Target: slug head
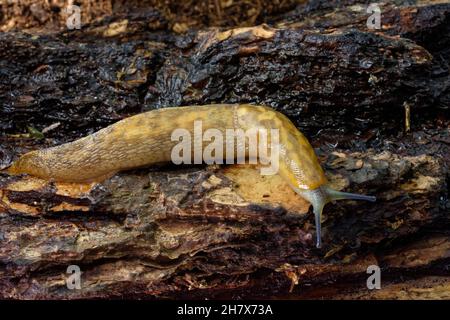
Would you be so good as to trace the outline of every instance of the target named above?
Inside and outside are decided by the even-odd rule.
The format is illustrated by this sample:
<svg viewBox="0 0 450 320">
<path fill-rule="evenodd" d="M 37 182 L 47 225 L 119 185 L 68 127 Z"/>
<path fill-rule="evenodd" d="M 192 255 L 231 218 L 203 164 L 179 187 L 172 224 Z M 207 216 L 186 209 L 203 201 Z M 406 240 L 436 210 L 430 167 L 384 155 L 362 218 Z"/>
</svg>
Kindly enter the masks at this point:
<svg viewBox="0 0 450 320">
<path fill-rule="evenodd" d="M 319 248 L 321 247 L 321 218 L 323 209 L 326 204 L 333 201 L 338 200 L 362 200 L 375 202 L 377 197 L 337 191 L 325 185 L 320 187 L 313 190 L 308 190 L 296 189 L 297 193 L 298 193 L 312 204 L 315 217 L 316 233 L 316 247 Z"/>
</svg>

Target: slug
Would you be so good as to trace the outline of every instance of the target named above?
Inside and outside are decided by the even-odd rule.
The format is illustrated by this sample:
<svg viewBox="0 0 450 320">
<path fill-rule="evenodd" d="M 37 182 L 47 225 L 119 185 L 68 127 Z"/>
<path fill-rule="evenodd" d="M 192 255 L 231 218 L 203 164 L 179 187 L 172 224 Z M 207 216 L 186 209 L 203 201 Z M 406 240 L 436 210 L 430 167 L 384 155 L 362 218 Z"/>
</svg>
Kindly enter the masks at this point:
<svg viewBox="0 0 450 320">
<path fill-rule="evenodd" d="M 11 174 L 29 174 L 40 178 L 66 182 L 84 182 L 103 179 L 120 171 L 159 163 L 170 162 L 172 149 L 178 143 L 170 137 L 175 128 L 184 128 L 192 132 L 194 121 L 202 121 L 203 130 L 217 129 L 223 132 L 227 129 L 238 129 L 247 130 L 253 128 L 278 129 L 280 150 L 278 174 L 285 180 L 296 193 L 312 204 L 316 228 L 316 246 L 321 248 L 321 217 L 324 206 L 331 201 L 345 199 L 375 201 L 376 197 L 336 191 L 329 187 L 323 170 L 311 146 L 305 137 L 286 116 L 268 107 L 245 104 L 214 104 L 216 105 L 176 107 L 154 110 L 124 119 L 93 134 L 72 142 L 41 150 L 32 151 L 23 155 L 6 170 Z"/>
</svg>

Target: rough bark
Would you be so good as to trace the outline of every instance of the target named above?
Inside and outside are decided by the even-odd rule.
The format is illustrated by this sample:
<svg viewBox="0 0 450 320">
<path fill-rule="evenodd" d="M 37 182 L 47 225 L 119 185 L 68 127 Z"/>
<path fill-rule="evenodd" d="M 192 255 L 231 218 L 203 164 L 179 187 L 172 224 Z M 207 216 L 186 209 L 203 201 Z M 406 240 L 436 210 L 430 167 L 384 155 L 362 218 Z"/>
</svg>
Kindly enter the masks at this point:
<svg viewBox="0 0 450 320">
<path fill-rule="evenodd" d="M 450 253 L 449 214 L 449 172 L 450 150 L 449 119 L 445 112 L 449 103 L 448 32 L 436 42 L 436 30 L 449 30 L 449 5 L 423 1 L 415 5 L 383 4 L 386 28 L 381 31 L 366 30 L 364 10 L 349 10 L 357 1 L 339 1 L 341 7 L 331 10 L 331 2 L 312 1 L 289 12 L 264 18 L 272 26 L 259 26 L 248 29 L 205 29 L 174 34 L 159 13 L 150 10 L 137 14 L 114 16 L 85 26 L 83 30 L 44 35 L 31 35 L 19 31 L 0 33 L 0 169 L 23 152 L 72 140 L 130 115 L 154 108 L 217 102 L 247 102 L 268 104 L 289 116 L 311 140 L 334 188 L 376 195 L 379 200 L 374 204 L 346 201 L 326 205 L 325 211 L 323 249 L 314 248 L 314 226 L 308 203 L 299 198 L 278 176 L 261 177 L 255 167 L 245 166 L 156 167 L 124 172 L 97 184 L 62 184 L 25 176 L 13 177 L 0 173 L 0 297 L 5 298 L 99 298 L 124 297 L 149 298 L 173 297 L 260 298 L 448 298 Z M 383 290 L 369 292 L 366 287 L 367 267 L 374 264 L 382 268 Z M 68 290 L 65 282 L 69 265 L 78 265 L 83 272 L 81 290 Z M 412 132 L 404 133 L 404 105 L 411 105 Z"/>
</svg>

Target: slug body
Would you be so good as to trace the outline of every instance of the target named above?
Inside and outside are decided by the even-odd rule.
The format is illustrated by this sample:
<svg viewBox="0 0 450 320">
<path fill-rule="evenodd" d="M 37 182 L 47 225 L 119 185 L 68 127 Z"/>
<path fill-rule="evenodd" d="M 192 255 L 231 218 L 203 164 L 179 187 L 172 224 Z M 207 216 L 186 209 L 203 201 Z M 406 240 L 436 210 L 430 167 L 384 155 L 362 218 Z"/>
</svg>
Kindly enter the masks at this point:
<svg viewBox="0 0 450 320">
<path fill-rule="evenodd" d="M 279 163 L 278 174 L 301 196 L 312 204 L 316 223 L 317 247 L 321 246 L 321 216 L 323 208 L 327 202 L 342 199 L 354 199 L 375 201 L 375 197 L 339 192 L 328 187 L 326 178 L 312 147 L 304 136 L 286 116 L 268 107 L 251 105 L 218 104 L 202 106 L 176 107 L 156 110 L 129 117 L 88 136 L 75 141 L 51 148 L 29 152 L 14 162 L 8 170 L 9 174 L 20 174 L 25 173 L 45 179 L 68 182 L 81 182 L 98 180 L 122 170 L 146 166 L 158 163 L 170 162 L 173 147 L 178 143 L 171 138 L 172 132 L 177 128 L 184 128 L 194 135 L 193 122 L 201 121 L 203 130 L 215 129 L 225 134 L 226 129 L 278 129 L 279 137 Z"/>
</svg>

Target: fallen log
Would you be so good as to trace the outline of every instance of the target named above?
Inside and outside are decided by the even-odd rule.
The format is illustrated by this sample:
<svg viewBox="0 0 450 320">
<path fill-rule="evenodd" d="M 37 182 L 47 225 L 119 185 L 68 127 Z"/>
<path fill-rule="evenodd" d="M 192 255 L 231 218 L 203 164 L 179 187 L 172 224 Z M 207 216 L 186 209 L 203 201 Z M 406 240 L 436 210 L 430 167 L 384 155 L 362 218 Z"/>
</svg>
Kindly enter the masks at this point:
<svg viewBox="0 0 450 320">
<path fill-rule="evenodd" d="M 410 102 L 415 108 L 428 108 L 442 92 L 441 87 L 429 82 L 432 57 L 426 50 L 409 41 L 356 31 L 324 33 L 300 30 L 277 30 L 262 26 L 248 29 L 200 32 L 193 38 L 187 36 L 178 41 L 176 46 L 171 48 L 164 44 L 130 41 L 126 46 L 107 42 L 81 47 L 78 42 L 66 44 L 54 38 L 38 38 L 10 33 L 0 35 L 2 67 L 0 95 L 4 103 L 1 113 L 3 131 L 22 130 L 31 123 L 47 126 L 59 121 L 68 130 L 75 128 L 79 134 L 84 129 L 98 128 L 129 114 L 160 107 L 212 103 L 221 101 L 230 103 L 247 102 L 269 105 L 291 117 L 307 133 L 312 135 L 321 129 L 331 128 L 338 132 L 367 131 L 387 121 L 387 127 L 398 127 L 398 123 L 403 120 L 403 105 Z M 349 123 L 348 118 L 360 119 Z M 35 120 L 36 110 L 40 118 Z"/>
<path fill-rule="evenodd" d="M 329 204 L 326 209 L 324 248 L 320 250 L 313 248 L 313 218 L 308 212 L 309 205 L 298 197 L 278 176 L 262 178 L 256 169 L 248 166 L 234 166 L 174 169 L 153 171 L 143 170 L 120 174 L 100 184 L 83 185 L 54 183 L 29 177 L 2 177 L 0 197 L 3 211 L 0 226 L 2 238 L 0 258 L 4 267 L 0 279 L 3 298 L 74 298 L 128 296 L 181 296 L 185 295 L 204 296 L 239 293 L 249 296 L 271 294 L 285 295 L 296 287 L 290 282 L 321 287 L 327 277 L 358 279 L 361 286 L 366 284 L 361 278 L 363 266 L 397 260 L 388 252 L 406 240 L 427 235 L 427 229 L 439 234 L 441 226 L 448 225 L 447 170 L 443 165 L 444 157 L 450 158 L 448 145 L 435 140 L 426 145 L 439 151 L 433 154 L 409 156 L 375 150 L 361 153 L 339 152 L 329 153 L 324 159 L 331 184 L 336 187 L 377 194 L 379 201 L 373 205 L 357 203 Z M 83 290 L 68 290 L 65 282 L 67 265 L 79 265 L 83 273 Z M 429 258 L 448 264 L 448 236 L 443 229 L 441 252 Z M 422 266 L 405 264 L 397 267 L 413 270 Z M 261 277 L 266 277 L 265 290 L 259 289 Z M 369 260 L 372 252 L 381 252 Z"/>
<path fill-rule="evenodd" d="M 126 28 L 116 20 L 98 21 L 80 31 L 35 36 L 15 31 L 0 34 L 0 170 L 24 152 L 73 140 L 132 114 L 159 107 L 216 102 L 250 102 L 270 105 L 289 116 L 310 139 L 334 188 L 376 195 L 379 200 L 373 204 L 346 201 L 325 206 L 323 249 L 314 248 L 314 222 L 308 205 L 277 176 L 262 177 L 253 166 L 163 166 L 122 172 L 102 182 L 89 184 L 65 184 L 29 177 L 0 174 L 0 297 L 18 299 L 105 298 L 124 297 L 147 298 L 353 298 L 448 298 L 449 232 L 449 119 L 443 111 L 448 105 L 448 70 L 438 56 L 448 53 L 445 41 L 433 47 L 431 37 L 436 28 L 446 30 L 449 24 L 447 6 L 428 5 L 417 7 L 419 15 L 425 11 L 444 18 L 429 23 L 392 26 L 381 32 L 363 29 L 362 23 L 343 23 L 338 9 L 335 24 L 320 25 L 320 14 L 330 9 L 323 2 L 308 8 L 309 24 L 290 13 L 274 20 L 285 25 L 230 29 L 207 29 L 178 34 L 164 31 L 157 14 L 145 25 L 145 15 L 126 16 Z M 367 267 L 378 264 L 382 274 L 382 290 L 367 290 Z M 67 288 L 67 268 L 72 265 L 81 268 L 81 290 Z M 405 133 L 404 103 L 412 107 L 411 133 Z M 387 6 L 392 13 L 414 12 L 414 6 Z"/>
</svg>

